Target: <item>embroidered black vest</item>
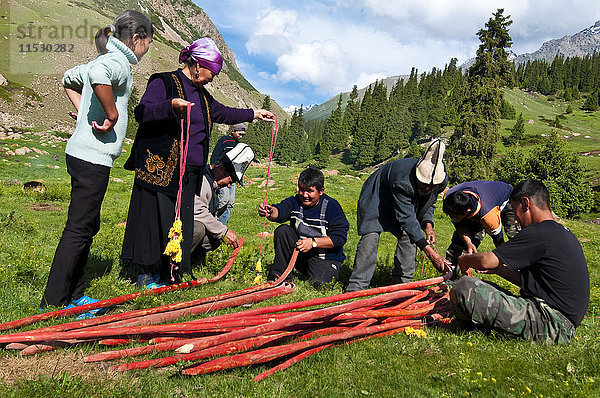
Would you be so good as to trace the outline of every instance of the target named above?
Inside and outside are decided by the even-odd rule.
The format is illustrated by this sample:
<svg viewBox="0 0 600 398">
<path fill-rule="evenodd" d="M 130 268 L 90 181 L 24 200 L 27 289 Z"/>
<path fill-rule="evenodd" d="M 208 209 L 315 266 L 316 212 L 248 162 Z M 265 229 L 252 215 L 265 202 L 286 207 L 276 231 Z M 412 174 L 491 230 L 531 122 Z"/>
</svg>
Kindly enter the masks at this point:
<svg viewBox="0 0 600 398">
<path fill-rule="evenodd" d="M 124 165 L 125 169 L 135 171 L 135 183 L 148 189 L 161 192 L 173 196 L 177 195 L 179 184 L 180 139 L 181 131 L 181 116 L 140 124 L 131 151 L 130 156 Z M 163 79 L 166 90 L 166 99 L 181 98 L 187 100 L 181 79 L 177 71 L 153 74 L 149 79 L 148 84 L 157 78 Z M 200 89 L 202 101 L 202 112 L 207 128 L 207 136 L 209 136 L 212 126 L 205 88 Z M 144 105 L 139 103 L 138 107 Z"/>
</svg>

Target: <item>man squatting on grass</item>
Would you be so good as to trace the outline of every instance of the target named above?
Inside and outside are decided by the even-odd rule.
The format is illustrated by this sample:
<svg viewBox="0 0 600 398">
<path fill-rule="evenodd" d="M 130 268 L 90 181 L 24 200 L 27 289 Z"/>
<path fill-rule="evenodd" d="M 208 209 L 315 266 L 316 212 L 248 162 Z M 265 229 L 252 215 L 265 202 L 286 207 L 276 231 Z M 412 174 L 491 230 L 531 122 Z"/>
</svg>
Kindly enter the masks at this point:
<svg viewBox="0 0 600 398">
<path fill-rule="evenodd" d="M 465 251 L 470 254 L 475 253 L 485 235 L 484 230 L 491 236 L 496 248 L 504 242 L 503 235 L 503 227 L 509 239 L 516 235 L 520 228 L 515 219 L 514 212 L 509 202 L 512 186 L 503 182 L 495 181 L 471 181 L 456 185 L 445 192 L 443 199 L 443 210 L 450 218 L 456 229 L 452 237 L 451 243 L 446 252 L 446 257 L 455 267 L 458 257 Z"/>
<path fill-rule="evenodd" d="M 246 125 L 243 123 L 238 123 L 232 126 L 231 133 L 223 136 L 216 143 L 210 158 L 211 164 L 215 164 L 222 155 L 231 150 L 237 145 L 246 133 L 247 129 Z M 217 216 L 220 223 L 226 225 L 231 215 L 235 202 L 235 194 L 236 184 L 232 183 L 229 187 L 223 187 L 219 189 L 218 198 Z"/>
<path fill-rule="evenodd" d="M 345 258 L 343 247 L 347 239 L 349 224 L 339 203 L 334 199 L 324 194 L 324 177 L 322 171 L 309 167 L 300 173 L 298 180 L 298 194 L 290 197 L 275 205 L 259 205 L 259 215 L 263 217 L 266 215 L 269 220 L 281 223 L 290 220 L 290 225 L 283 224 L 276 228 L 274 235 L 275 257 L 270 273 L 270 278 L 274 279 L 285 271 L 295 247 L 300 251 L 296 264 L 296 268 L 307 275 L 310 281 L 317 287 L 334 282 L 338 280 L 341 263 Z"/>
<path fill-rule="evenodd" d="M 582 249 L 576 237 L 566 228 L 556 222 L 550 209 L 548 189 L 538 180 L 525 180 L 514 187 L 510 197 L 510 202 L 518 222 L 523 229 L 514 237 L 491 252 L 483 252 L 459 256 L 458 263 L 463 273 L 469 268 L 486 273 L 494 273 L 519 286 L 521 295 L 515 296 L 496 285 L 474 277 L 462 276 L 450 291 L 450 298 L 455 315 L 461 319 L 531 341 L 567 343 L 575 336 L 575 329 L 581 322 L 588 307 L 590 295 L 589 273 Z"/>
<path fill-rule="evenodd" d="M 239 247 L 239 240 L 236 233 L 218 219 L 218 195 L 221 189 L 226 189 L 236 183 L 242 183 L 244 174 L 254 158 L 254 153 L 248 145 L 242 143 L 238 143 L 204 169 L 203 174 L 201 189 L 194 197 L 194 229 L 192 248 L 192 256 L 199 256 L 204 259 L 207 253 L 214 250 L 224 241 L 233 249 Z"/>
</svg>

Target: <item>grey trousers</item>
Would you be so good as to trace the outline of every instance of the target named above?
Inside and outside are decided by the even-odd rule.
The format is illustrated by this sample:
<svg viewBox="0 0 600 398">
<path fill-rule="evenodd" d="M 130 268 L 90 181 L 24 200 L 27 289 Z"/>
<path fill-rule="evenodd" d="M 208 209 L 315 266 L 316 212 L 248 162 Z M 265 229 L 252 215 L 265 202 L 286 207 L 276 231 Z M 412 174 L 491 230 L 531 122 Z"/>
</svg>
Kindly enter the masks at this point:
<svg viewBox="0 0 600 398">
<path fill-rule="evenodd" d="M 195 256 L 207 253 L 212 251 L 219 247 L 222 242 L 222 240 L 211 237 L 207 235 L 205 226 L 202 222 L 198 221 L 194 221 L 194 228 L 192 248 L 192 256 Z"/>
<path fill-rule="evenodd" d="M 377 256 L 378 246 L 380 235 L 379 231 L 362 235 L 357 248 L 353 270 L 346 291 L 354 291 L 366 289 L 368 288 L 377 265 Z M 416 245 L 412 243 L 406 233 L 402 232 L 403 233 L 395 235 L 398 240 L 394 256 L 394 267 L 392 273 L 392 277 L 395 283 L 403 283 L 411 280 L 416 269 Z"/>
</svg>

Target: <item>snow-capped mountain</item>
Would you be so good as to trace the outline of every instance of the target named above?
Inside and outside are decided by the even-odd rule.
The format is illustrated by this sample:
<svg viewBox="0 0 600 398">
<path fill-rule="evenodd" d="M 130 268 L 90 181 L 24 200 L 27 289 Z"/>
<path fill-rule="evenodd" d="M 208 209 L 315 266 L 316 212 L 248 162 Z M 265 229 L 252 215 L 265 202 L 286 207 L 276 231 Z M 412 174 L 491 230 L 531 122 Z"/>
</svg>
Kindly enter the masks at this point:
<svg viewBox="0 0 600 398">
<path fill-rule="evenodd" d="M 285 112 L 291 115 L 301 107 L 302 107 L 304 113 L 318 106 L 318 104 L 311 104 L 309 105 L 302 105 L 300 106 L 292 105 L 286 108 L 283 108 Z"/>
</svg>

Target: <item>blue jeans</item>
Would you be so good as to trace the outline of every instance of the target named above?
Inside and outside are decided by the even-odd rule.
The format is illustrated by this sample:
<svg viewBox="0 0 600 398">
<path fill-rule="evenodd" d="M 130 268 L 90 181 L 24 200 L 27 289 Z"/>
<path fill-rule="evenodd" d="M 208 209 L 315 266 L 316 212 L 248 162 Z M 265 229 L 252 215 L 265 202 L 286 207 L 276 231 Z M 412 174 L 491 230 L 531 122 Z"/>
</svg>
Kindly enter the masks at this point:
<svg viewBox="0 0 600 398">
<path fill-rule="evenodd" d="M 233 209 L 235 201 L 235 184 L 232 183 L 230 187 L 226 187 L 220 188 L 218 196 L 218 204 L 217 211 L 218 219 L 222 224 L 226 225 Z"/>
</svg>

